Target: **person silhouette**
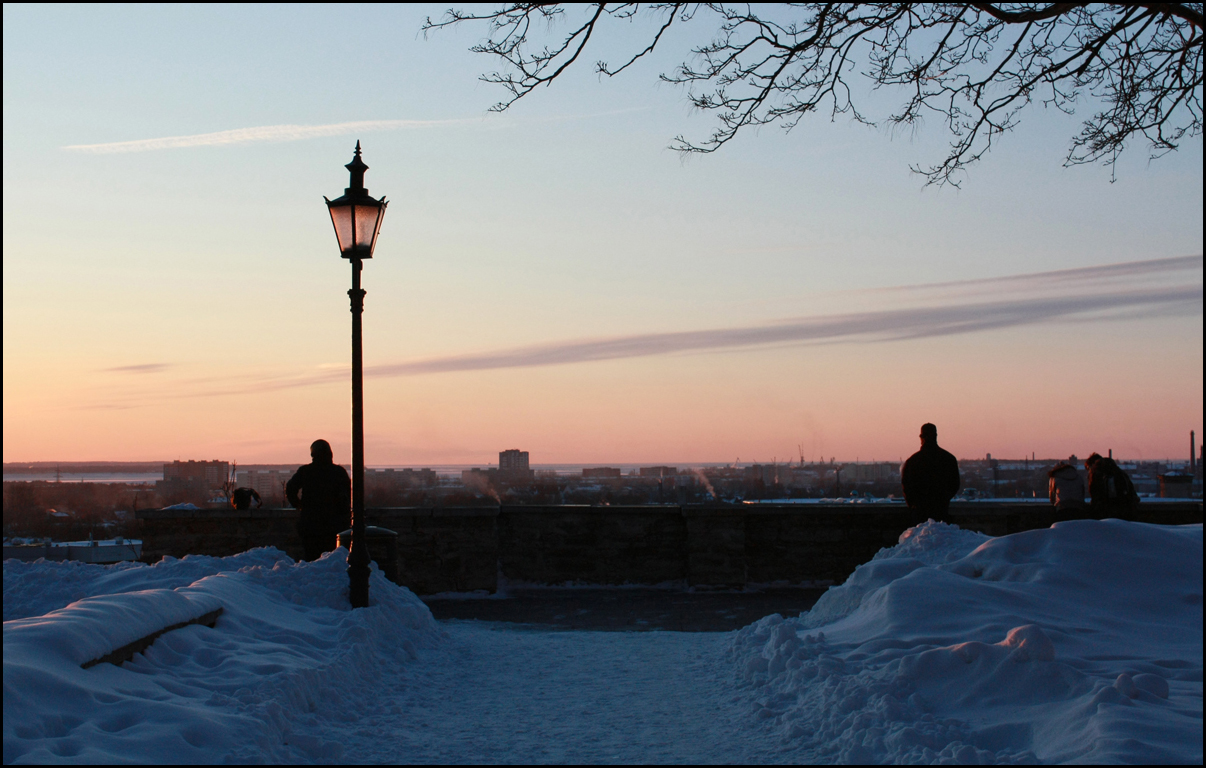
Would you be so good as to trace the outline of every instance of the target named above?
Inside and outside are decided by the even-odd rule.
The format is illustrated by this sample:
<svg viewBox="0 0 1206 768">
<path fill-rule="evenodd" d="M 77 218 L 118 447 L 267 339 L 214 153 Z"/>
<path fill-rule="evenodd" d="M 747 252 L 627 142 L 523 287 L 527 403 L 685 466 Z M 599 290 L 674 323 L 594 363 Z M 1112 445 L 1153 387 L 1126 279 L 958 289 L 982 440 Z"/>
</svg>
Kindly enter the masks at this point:
<svg viewBox="0 0 1206 768">
<path fill-rule="evenodd" d="M 1049 480 L 1049 500 L 1056 510 L 1065 511 L 1083 508 L 1086 494 L 1086 487 L 1083 479 L 1075 466 L 1069 462 L 1060 462 L 1048 472 Z M 1075 460 L 1074 456 L 1071 461 Z"/>
<path fill-rule="evenodd" d="M 952 454 L 938 446 L 936 436 L 936 425 L 927 422 L 920 429 L 921 448 L 904 462 L 901 475 L 903 491 L 908 508 L 917 512 L 921 523 L 929 517 L 942 522 L 948 515 L 950 499 L 960 490 L 961 482 L 957 460 Z"/>
<path fill-rule="evenodd" d="M 1094 513 L 1102 516 L 1125 515 L 1136 512 L 1140 502 L 1132 481 L 1125 471 L 1121 469 L 1112 457 L 1103 457 L 1094 452 L 1086 460 L 1084 465 L 1087 472 L 1088 490 L 1091 498 L 1090 505 Z"/>
<path fill-rule="evenodd" d="M 317 560 L 324 552 L 334 549 L 336 536 L 350 526 L 351 479 L 343 467 L 333 463 L 332 449 L 327 441 L 320 439 L 310 445 L 311 463 L 300 467 L 286 485 L 286 496 L 291 505 L 301 510 L 297 522 L 297 530 L 302 540 L 307 561 Z"/>
<path fill-rule="evenodd" d="M 231 503 L 232 507 L 237 510 L 248 510 L 252 508 L 252 502 L 258 508 L 262 506 L 262 500 L 257 491 L 251 488 L 243 487 L 239 487 L 234 490 L 232 494 Z"/>
</svg>

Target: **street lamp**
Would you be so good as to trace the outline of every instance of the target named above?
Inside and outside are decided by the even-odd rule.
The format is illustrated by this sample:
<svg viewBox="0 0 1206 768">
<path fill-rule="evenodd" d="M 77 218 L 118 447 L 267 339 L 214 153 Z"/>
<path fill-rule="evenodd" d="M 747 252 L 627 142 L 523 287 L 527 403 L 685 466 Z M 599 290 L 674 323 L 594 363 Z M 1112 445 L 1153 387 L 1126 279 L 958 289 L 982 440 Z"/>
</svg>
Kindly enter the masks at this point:
<svg viewBox="0 0 1206 768">
<path fill-rule="evenodd" d="M 350 171 L 350 183 L 343 196 L 331 201 L 324 196 L 331 216 L 342 257 L 350 260 L 352 267 L 352 289 L 347 292 L 351 300 L 352 328 L 352 538 L 348 560 L 349 596 L 353 608 L 367 607 L 370 564 L 364 520 L 364 443 L 363 418 L 362 326 L 363 302 L 365 291 L 361 289 L 361 272 L 363 259 L 371 258 L 387 204 L 384 195 L 379 201 L 369 196 L 363 182 L 364 173 L 368 168 L 361 159 L 361 148 L 358 140 L 353 160 L 345 166 Z"/>
</svg>

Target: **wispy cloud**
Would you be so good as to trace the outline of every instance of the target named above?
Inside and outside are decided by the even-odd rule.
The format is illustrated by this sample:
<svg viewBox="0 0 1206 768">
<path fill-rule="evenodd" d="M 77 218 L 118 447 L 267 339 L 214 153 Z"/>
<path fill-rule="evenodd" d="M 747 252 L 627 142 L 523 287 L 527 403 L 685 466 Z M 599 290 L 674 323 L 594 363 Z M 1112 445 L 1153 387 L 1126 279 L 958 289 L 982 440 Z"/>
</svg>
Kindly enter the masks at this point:
<svg viewBox="0 0 1206 768">
<path fill-rule="evenodd" d="M 104 372 L 129 373 L 154 373 L 164 371 L 172 367 L 172 364 L 162 363 L 147 363 L 145 364 L 139 364 L 114 367 L 103 369 Z"/>
<path fill-rule="evenodd" d="M 275 143 L 360 133 L 391 131 L 474 123 L 483 125 L 483 117 L 430 120 L 382 120 L 349 122 L 319 125 L 280 125 L 252 127 L 206 133 L 94 144 L 65 145 L 62 150 L 97 154 L 138 152 L 191 147 L 236 145 L 260 142 Z M 559 115 L 521 119 L 527 123 L 539 123 L 573 121 L 646 110 L 645 107 L 584 114 Z M 521 122 L 515 118 L 502 119 L 495 116 L 490 125 L 497 127 L 506 122 Z"/>
<path fill-rule="evenodd" d="M 1015 275 L 880 289 L 864 292 L 870 294 L 934 293 L 925 306 L 796 318 L 744 327 L 573 340 L 480 353 L 449 356 L 369 367 L 366 376 L 404 376 L 447 372 L 556 365 L 668 354 L 731 350 L 790 344 L 891 341 L 984 331 L 1054 321 L 1079 321 L 1162 316 L 1202 312 L 1202 254 Z M 987 294 L 996 300 L 975 300 Z"/>
<path fill-rule="evenodd" d="M 482 353 L 434 358 L 366 368 L 366 376 L 403 376 L 448 372 L 557 365 L 688 352 L 731 350 L 789 344 L 846 341 L 891 341 L 978 332 L 1109 312 L 1143 310 L 1165 314 L 1176 310 L 1200 312 L 1203 294 L 1202 285 L 1177 287 L 1140 291 L 1103 293 L 1082 296 L 1029 299 L 824 316 L 759 326 L 575 340 Z"/>
<path fill-rule="evenodd" d="M 68 151 L 95 153 L 125 153 L 189 147 L 234 145 L 261 142 L 284 142 L 357 133 L 411 129 L 478 121 L 474 119 L 463 118 L 440 120 L 388 120 L 364 121 L 319 125 L 282 125 L 251 127 L 217 132 L 95 144 L 68 145 L 61 148 Z"/>
<path fill-rule="evenodd" d="M 872 294 L 954 291 L 963 297 L 1003 291 L 1062 292 L 1084 288 L 1093 284 L 1125 279 L 1129 281 L 1167 278 L 1175 274 L 1195 270 L 1202 272 L 1204 255 L 1198 254 L 1059 270 L 956 281 L 889 287 L 867 291 Z"/>
<path fill-rule="evenodd" d="M 1189 256 L 922 286 L 909 286 L 893 290 L 942 288 L 942 301 L 928 300 L 925 305 L 794 318 L 748 326 L 567 340 L 491 351 L 444 356 L 366 367 L 365 376 L 382 378 L 573 364 L 664 355 L 733 351 L 791 345 L 890 342 L 978 332 L 1054 322 L 1095 322 L 1203 314 L 1202 256 Z M 305 371 L 211 377 L 184 382 L 170 394 L 127 393 L 116 400 L 143 406 L 150 399 L 176 399 L 261 393 L 348 381 L 348 366 L 339 363 Z M 154 369 L 151 364 L 110 369 L 131 372 Z M 991 288 L 992 300 L 975 300 Z M 110 402 L 89 407 L 123 407 Z M 1164 283 L 1138 286 L 1144 280 Z"/>
</svg>

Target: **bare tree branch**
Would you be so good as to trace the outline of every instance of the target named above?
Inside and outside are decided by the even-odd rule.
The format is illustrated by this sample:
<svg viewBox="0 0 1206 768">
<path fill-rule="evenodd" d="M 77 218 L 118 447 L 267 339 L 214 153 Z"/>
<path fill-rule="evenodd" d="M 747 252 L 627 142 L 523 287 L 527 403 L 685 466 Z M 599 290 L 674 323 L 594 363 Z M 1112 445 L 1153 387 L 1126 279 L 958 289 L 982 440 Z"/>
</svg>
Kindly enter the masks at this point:
<svg viewBox="0 0 1206 768">
<path fill-rule="evenodd" d="M 663 44 L 670 26 L 712 15 L 718 23 L 713 38 L 691 50 L 688 59 L 660 79 L 686 87 L 688 101 L 699 110 L 715 112 L 718 126 L 703 142 L 677 136 L 671 146 L 685 153 L 713 153 L 747 127 L 777 123 L 789 131 L 807 114 L 826 108 L 831 120 L 842 114 L 869 125 L 914 126 L 926 113 L 940 114 L 953 139 L 945 159 L 929 168 L 913 168 L 932 184 L 958 186 L 960 174 L 986 154 L 1000 135 L 1013 129 L 1033 99 L 1069 114 L 1088 97 L 1102 106 L 1072 139 L 1064 165 L 1101 162 L 1112 169 L 1132 138 L 1146 139 L 1153 159 L 1176 149 L 1184 138 L 1201 135 L 1202 97 L 1203 3 L 1124 4 L 972 2 L 968 3 L 801 3 L 768 6 L 668 3 L 596 3 L 585 6 L 551 3 L 506 4 L 489 13 L 471 14 L 451 9 L 440 22 L 426 21 L 424 32 L 462 23 L 486 23 L 488 37 L 470 50 L 499 57 L 510 71 L 483 75 L 483 80 L 505 86 L 511 97 L 492 108 L 502 112 L 540 85 L 549 85 L 580 57 L 599 25 L 653 20 L 644 42 L 615 69 L 597 61 L 596 70 L 607 77 L 619 74 Z M 855 105 L 852 75 L 877 89 L 895 86 L 905 89 L 905 101 L 898 111 L 873 120 Z M 557 45 L 536 48 L 535 21 L 549 29 L 574 13 L 582 20 Z"/>
<path fill-rule="evenodd" d="M 665 32 L 678 16 L 678 12 L 687 4 L 677 3 L 671 7 L 666 15 L 666 19 L 650 43 L 645 49 L 629 58 L 627 62 L 615 69 L 609 69 L 606 63 L 601 61 L 597 63 L 597 71 L 602 74 L 613 76 L 621 72 L 636 61 L 654 50 Z"/>
</svg>

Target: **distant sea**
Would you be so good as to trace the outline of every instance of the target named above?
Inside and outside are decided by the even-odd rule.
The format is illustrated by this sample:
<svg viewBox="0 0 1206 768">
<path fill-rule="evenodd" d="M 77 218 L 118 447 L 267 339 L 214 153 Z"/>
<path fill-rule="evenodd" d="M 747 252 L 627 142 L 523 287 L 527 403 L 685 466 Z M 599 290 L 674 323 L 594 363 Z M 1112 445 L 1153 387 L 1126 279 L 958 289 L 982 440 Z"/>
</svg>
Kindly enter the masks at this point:
<svg viewBox="0 0 1206 768">
<path fill-rule="evenodd" d="M 162 471 L 151 473 L 74 473 L 62 472 L 59 476 L 59 480 L 64 483 L 107 483 L 150 484 L 163 479 Z M 4 473 L 2 478 L 4 482 L 55 481 L 56 477 L 53 471 L 48 473 L 44 472 Z"/>
</svg>

